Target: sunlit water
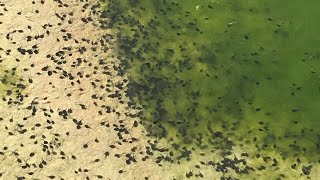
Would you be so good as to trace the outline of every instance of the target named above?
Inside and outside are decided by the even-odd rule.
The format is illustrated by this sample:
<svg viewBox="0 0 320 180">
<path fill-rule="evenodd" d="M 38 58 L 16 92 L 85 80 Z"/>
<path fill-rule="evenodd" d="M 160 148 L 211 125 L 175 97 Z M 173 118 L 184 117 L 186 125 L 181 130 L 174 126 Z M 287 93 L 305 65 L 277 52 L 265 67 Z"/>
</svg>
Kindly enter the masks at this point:
<svg viewBox="0 0 320 180">
<path fill-rule="evenodd" d="M 272 172 L 275 178 L 285 178 L 287 173 L 295 173 L 306 176 L 317 171 L 311 167 L 320 161 L 320 110 L 320 78 L 319 74 L 320 60 L 320 24 L 318 24 L 320 1 L 314 0 L 305 1 L 291 0 L 232 0 L 189 0 L 185 1 L 171 0 L 128 0 L 124 1 L 108 1 L 101 19 L 112 18 L 106 27 L 116 30 L 119 49 L 118 56 L 122 61 L 124 69 L 130 77 L 128 95 L 141 109 L 141 122 L 147 130 L 150 136 L 167 140 L 170 148 L 180 152 L 183 146 L 204 152 L 214 149 L 220 150 L 220 157 L 233 157 L 235 152 L 241 153 L 244 160 L 250 162 L 248 166 L 236 164 L 237 169 L 227 165 L 226 178 L 231 170 L 239 174 L 230 176 L 235 178 L 248 175 L 257 178 L 258 171 Z M 172 163 L 187 157 L 172 155 Z M 277 166 L 287 169 L 277 174 Z M 279 156 L 286 164 L 277 164 Z"/>
</svg>

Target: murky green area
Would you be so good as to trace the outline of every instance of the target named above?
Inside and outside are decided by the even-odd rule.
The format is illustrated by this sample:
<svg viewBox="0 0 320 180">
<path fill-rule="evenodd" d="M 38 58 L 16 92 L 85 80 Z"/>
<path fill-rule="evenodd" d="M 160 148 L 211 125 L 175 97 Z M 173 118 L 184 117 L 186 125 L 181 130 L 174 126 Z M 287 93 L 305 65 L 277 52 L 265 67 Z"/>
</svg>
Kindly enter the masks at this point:
<svg viewBox="0 0 320 180">
<path fill-rule="evenodd" d="M 21 94 L 25 86 L 22 82 L 23 81 L 20 77 L 18 73 L 16 68 L 6 68 L 2 66 L 0 66 L 0 97 L 1 97 L 3 101 L 5 101 L 10 100 L 8 101 L 8 105 L 9 105 L 13 103 L 19 103 L 16 101 L 11 101 L 15 99 L 21 98 Z"/>
<path fill-rule="evenodd" d="M 226 165 L 218 170 L 228 177 L 229 171 L 238 173 L 229 177 L 238 178 L 247 175 L 257 178 L 260 170 L 271 173 L 277 178 L 286 178 L 286 173 L 296 173 L 306 177 L 317 170 L 311 168 L 320 161 L 320 87 L 319 69 L 320 65 L 320 24 L 318 24 L 320 1 L 314 0 L 305 1 L 291 0 L 232 0 L 188 0 L 184 1 L 172 0 L 135 0 L 115 1 L 109 0 L 102 18 L 112 18 L 104 27 L 115 29 L 119 46 L 118 56 L 130 78 L 128 95 L 137 105 L 142 106 L 141 121 L 151 136 L 168 140 L 169 151 L 177 151 L 181 153 L 171 153 L 170 158 L 162 160 L 174 163 L 182 159 L 189 159 L 188 155 L 181 155 L 184 151 L 182 147 L 209 153 L 211 149 L 219 149 L 222 158 L 234 157 L 235 149 L 241 149 L 242 158 L 249 163 L 241 166 Z M 284 170 L 278 175 L 276 166 L 287 166 L 288 171 Z M 277 164 L 274 157 L 279 157 L 289 164 Z M 262 158 L 265 169 L 257 162 Z"/>
</svg>

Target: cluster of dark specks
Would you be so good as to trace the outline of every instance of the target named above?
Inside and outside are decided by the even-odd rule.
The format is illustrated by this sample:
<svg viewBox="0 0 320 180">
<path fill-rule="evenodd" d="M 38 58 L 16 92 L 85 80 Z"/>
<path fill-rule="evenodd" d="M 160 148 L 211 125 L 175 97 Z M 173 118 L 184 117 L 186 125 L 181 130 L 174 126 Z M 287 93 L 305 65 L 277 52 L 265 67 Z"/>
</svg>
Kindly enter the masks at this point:
<svg viewBox="0 0 320 180">
<path fill-rule="evenodd" d="M 145 80 L 153 86 L 148 87 L 141 83 L 131 82 L 127 90 L 128 81 L 125 76 L 125 67 L 134 57 L 144 62 L 147 60 L 142 54 L 158 49 L 149 43 L 139 47 L 137 43 L 139 37 L 147 39 L 149 33 L 144 25 L 132 17 L 121 16 L 116 1 L 110 1 L 109 8 L 115 11 L 107 10 L 100 12 L 100 5 L 84 0 L 77 1 L 41 0 L 31 2 L 30 9 L 24 9 L 16 1 L 0 2 L 0 26 L 1 38 L 8 46 L 0 44 L 0 93 L 1 97 L 0 114 L 0 134 L 2 138 L 0 146 L 0 177 L 22 179 L 143 179 L 160 179 L 163 174 L 151 171 L 154 164 L 159 170 L 173 167 L 171 171 L 181 170 L 165 176 L 174 178 L 182 174 L 182 179 L 211 179 L 211 173 L 224 179 L 234 179 L 233 173 L 242 175 L 253 173 L 261 174 L 268 169 L 278 170 L 286 157 L 272 157 L 262 151 L 279 147 L 275 144 L 257 144 L 258 137 L 251 138 L 251 129 L 247 139 L 243 138 L 239 140 L 241 146 L 245 147 L 254 144 L 253 150 L 236 155 L 235 144 L 228 133 L 237 130 L 237 124 L 222 124 L 220 129 L 213 129 L 209 123 L 203 133 L 193 133 L 191 137 L 188 128 L 199 126 L 197 122 L 193 124 L 180 120 L 177 112 L 177 120 L 168 120 L 168 125 L 178 128 L 176 135 L 179 140 L 168 138 L 169 144 L 162 145 L 161 137 L 169 135 L 166 129 L 160 122 L 166 115 L 166 111 L 160 99 L 155 102 L 156 107 L 152 117 L 152 122 L 144 121 L 145 127 L 150 127 L 147 136 L 158 136 L 161 140 L 152 140 L 141 136 L 141 127 L 138 118 L 143 114 L 134 102 L 127 100 L 138 93 L 139 98 L 148 98 L 149 92 L 154 91 L 163 94 L 172 86 L 185 87 L 189 82 L 177 78 L 174 83 L 158 77 L 148 76 Z M 103 29 L 114 27 L 118 22 L 136 27 L 132 40 L 120 33 L 115 36 L 108 32 L 100 33 L 96 25 Z M 315 166 L 300 159 L 297 153 L 297 158 L 290 168 L 308 179 Z M 140 72 L 153 68 L 160 69 L 169 62 L 163 61 L 153 67 L 147 62 L 141 65 Z M 268 133 L 269 125 L 263 121 L 258 121 L 256 131 L 260 133 Z M 179 62 L 176 72 L 190 69 L 192 65 L 187 60 Z M 109 54 L 116 39 L 123 54 L 116 56 Z M 289 146 L 297 152 L 307 152 L 306 147 L 301 147 L 295 142 Z M 194 101 L 201 95 L 201 91 L 193 91 L 190 95 Z M 148 24 L 152 29 L 156 28 L 156 16 Z M 180 5 L 172 3 L 167 10 L 159 9 L 162 13 Z M 307 136 L 311 130 L 301 129 L 301 136 Z M 203 34 L 194 24 L 188 24 L 197 32 Z M 280 172 L 277 179 L 290 178 Z M 263 162 L 257 165 L 249 161 L 251 159 Z M 178 50 L 166 49 L 169 55 Z M 182 52 L 186 50 L 181 44 L 178 51 Z M 299 108 L 293 108 L 292 113 L 299 113 Z M 262 111 L 262 107 L 255 107 L 256 112 Z M 101 17 L 99 25 L 96 20 L 97 15 Z M 173 24 L 172 30 L 181 29 Z M 250 39 L 249 35 L 244 35 L 245 41 Z M 189 113 L 195 112 L 195 108 L 190 108 Z M 146 145 L 139 141 L 144 138 Z M 177 32 L 177 36 L 182 36 L 182 32 Z M 211 111 L 216 113 L 220 107 Z M 141 12 L 146 10 L 141 6 Z M 45 15 L 49 20 L 43 20 Z M 138 51 L 133 52 L 134 46 Z M 206 77 L 211 76 L 205 72 Z M 12 18 L 16 19 L 11 24 Z"/>
<path fill-rule="evenodd" d="M 0 122 L 2 141 L 0 146 L 1 176 L 7 179 L 94 179 L 124 179 L 133 170 L 140 170 L 133 165 L 141 166 L 141 162 L 145 161 L 153 154 L 149 146 L 147 150 L 139 143 L 141 130 L 137 119 L 138 113 L 128 107 L 127 97 L 123 96 L 128 79 L 121 77 L 124 73 L 115 57 L 110 55 L 110 50 L 115 39 L 109 32 L 99 32 L 94 24 L 99 24 L 95 19 L 100 13 L 100 5 L 85 0 L 77 1 L 39 0 L 28 2 L 32 5 L 20 6 L 14 1 L 4 3 L 0 2 L 0 16 L 7 17 L 1 20 L 1 28 L 4 32 L 4 38 L 10 46 L 0 46 L 0 59 L 6 69 L 11 66 L 4 64 L 9 62 L 16 67 L 5 71 L 1 76 L 1 84 L 10 84 L 10 88 L 5 90 L 5 94 L 1 94 L 2 101 L 0 110 L 1 114 Z M 10 23 L 12 16 L 16 18 L 15 22 Z M 23 73 L 23 78 L 19 79 L 18 73 Z M 47 16 L 48 20 L 40 17 Z"/>
</svg>

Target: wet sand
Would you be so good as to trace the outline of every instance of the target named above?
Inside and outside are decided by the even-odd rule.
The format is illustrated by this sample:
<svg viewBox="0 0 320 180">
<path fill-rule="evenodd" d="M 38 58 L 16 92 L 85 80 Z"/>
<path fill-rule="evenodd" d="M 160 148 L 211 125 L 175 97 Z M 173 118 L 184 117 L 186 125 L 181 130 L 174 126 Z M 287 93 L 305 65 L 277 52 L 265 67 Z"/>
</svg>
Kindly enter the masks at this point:
<svg viewBox="0 0 320 180">
<path fill-rule="evenodd" d="M 0 123 L 0 134 L 1 138 L 0 151 L 0 159 L 1 163 L 0 172 L 1 179 L 126 179 L 143 179 L 147 176 L 151 179 L 160 179 L 158 173 L 153 173 L 156 166 L 151 159 L 140 160 L 149 155 L 145 154 L 147 142 L 143 134 L 143 129 L 137 122 L 136 111 L 127 107 L 128 100 L 125 95 L 127 78 L 117 74 L 118 61 L 112 57 L 114 38 L 107 30 L 99 28 L 98 16 L 99 6 L 92 1 L 84 2 L 72 0 L 62 1 L 24 1 L 0 0 L 0 33 L 1 61 L 2 71 L 15 72 L 11 85 L 2 84 L 1 88 Z M 8 92 L 10 88 L 16 91 Z"/>
</svg>

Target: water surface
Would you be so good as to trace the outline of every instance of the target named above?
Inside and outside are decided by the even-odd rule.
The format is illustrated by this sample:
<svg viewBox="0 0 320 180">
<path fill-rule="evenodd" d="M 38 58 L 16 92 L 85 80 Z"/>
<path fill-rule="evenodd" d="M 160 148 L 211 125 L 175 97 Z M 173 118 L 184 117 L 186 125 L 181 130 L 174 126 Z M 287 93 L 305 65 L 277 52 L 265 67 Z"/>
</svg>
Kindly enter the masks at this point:
<svg viewBox="0 0 320 180">
<path fill-rule="evenodd" d="M 112 18 L 106 27 L 113 28 L 117 34 L 119 49 L 119 58 L 130 79 L 129 89 L 127 94 L 137 106 L 141 106 L 141 121 L 151 137 L 165 139 L 168 143 L 168 151 L 160 153 L 163 157 L 158 163 L 166 162 L 175 163 L 191 159 L 186 149 L 194 153 L 204 152 L 208 156 L 216 150 L 222 160 L 215 163 L 213 171 L 222 172 L 222 178 L 262 178 L 266 174 L 271 173 L 270 178 L 284 178 L 297 177 L 304 178 L 320 171 L 312 167 L 320 162 L 320 121 L 318 120 L 320 103 L 320 78 L 319 74 L 320 60 L 319 42 L 320 25 L 317 20 L 320 16 L 318 9 L 320 2 L 315 0 L 306 1 L 290 0 L 261 0 L 257 1 L 245 0 L 201 0 L 186 1 L 168 0 L 127 0 L 125 1 L 108 1 L 102 18 Z"/>
</svg>

